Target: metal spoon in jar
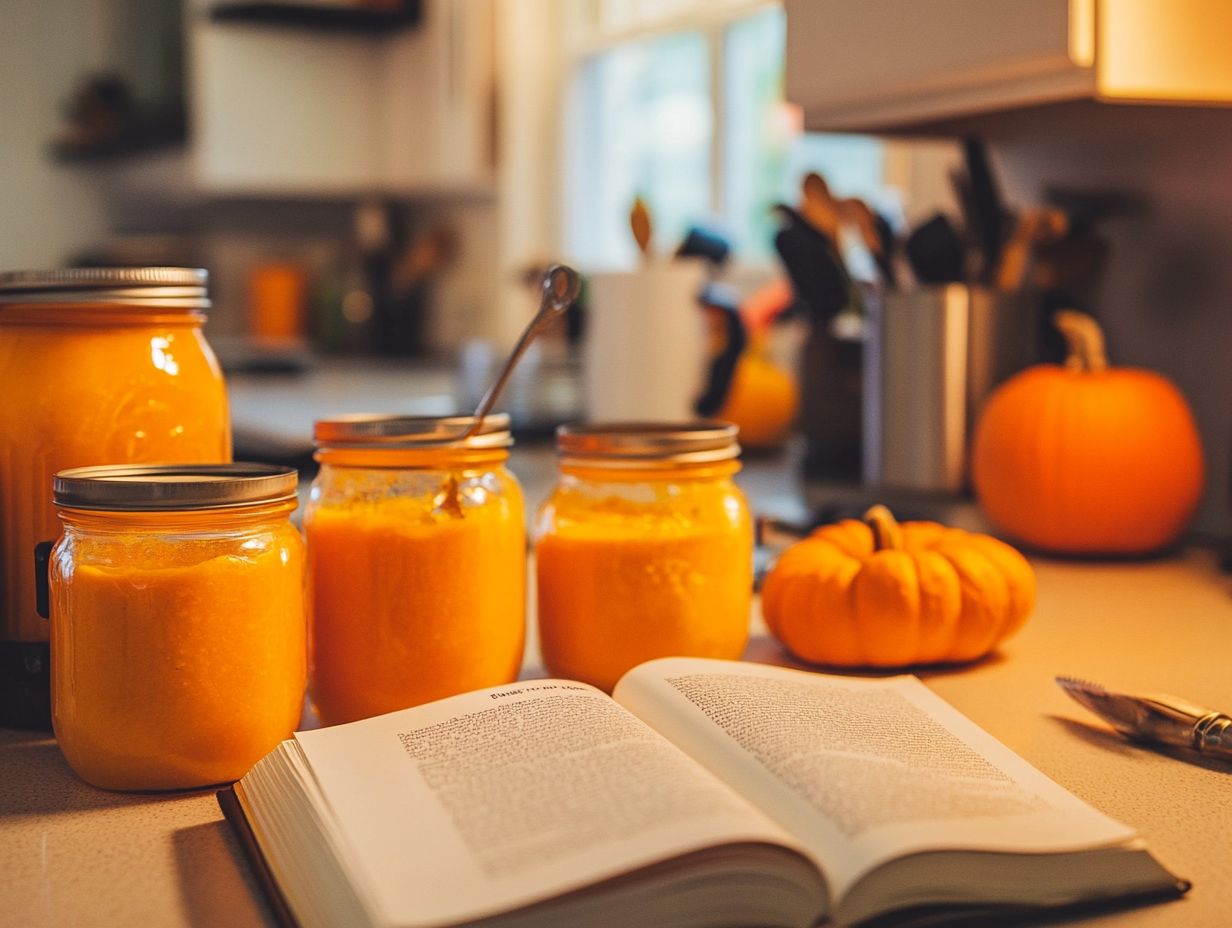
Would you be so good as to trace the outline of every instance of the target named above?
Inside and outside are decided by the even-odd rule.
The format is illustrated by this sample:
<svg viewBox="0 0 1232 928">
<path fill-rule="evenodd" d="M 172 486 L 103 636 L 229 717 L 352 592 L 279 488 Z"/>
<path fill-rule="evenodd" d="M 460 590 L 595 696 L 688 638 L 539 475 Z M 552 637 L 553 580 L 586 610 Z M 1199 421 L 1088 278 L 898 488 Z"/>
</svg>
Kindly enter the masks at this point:
<svg viewBox="0 0 1232 928">
<path fill-rule="evenodd" d="M 477 433 L 508 381 L 516 364 L 537 336 L 575 301 L 580 291 L 580 276 L 575 270 L 565 265 L 553 265 L 546 272 L 543 279 L 541 300 L 538 310 L 521 335 L 495 381 L 482 398 L 473 415 L 473 420 L 460 437 L 462 441 Z M 459 498 L 459 487 L 456 475 L 451 474 L 437 501 L 440 509 L 457 518 L 463 515 Z"/>
</svg>

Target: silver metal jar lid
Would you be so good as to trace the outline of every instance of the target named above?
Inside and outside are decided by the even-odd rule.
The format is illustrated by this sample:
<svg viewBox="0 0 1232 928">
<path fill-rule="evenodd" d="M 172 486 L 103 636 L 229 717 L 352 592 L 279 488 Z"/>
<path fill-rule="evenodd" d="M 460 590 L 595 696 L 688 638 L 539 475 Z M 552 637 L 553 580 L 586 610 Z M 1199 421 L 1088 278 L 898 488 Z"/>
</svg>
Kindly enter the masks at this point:
<svg viewBox="0 0 1232 928">
<path fill-rule="evenodd" d="M 92 267 L 37 271 L 13 271 L 0 273 L 0 308 L 7 304 L 56 303 L 115 304 L 178 309 L 208 310 L 208 271 L 202 269 L 167 267 Z"/>
<path fill-rule="evenodd" d="M 599 467 L 653 467 L 665 464 L 704 464 L 730 460 L 739 457 L 738 426 L 718 420 L 696 420 L 678 423 L 648 422 L 629 422 L 566 424 L 557 429 L 557 448 L 562 463 Z"/>
<path fill-rule="evenodd" d="M 488 414 L 476 432 L 468 437 L 467 433 L 476 420 L 474 416 L 433 417 L 374 414 L 358 414 L 318 420 L 314 424 L 314 442 L 321 449 L 376 449 L 395 450 L 418 449 L 456 449 L 477 450 L 509 447 L 512 443 L 508 414 Z"/>
<path fill-rule="evenodd" d="M 255 463 L 225 464 L 141 465 L 117 465 L 80 467 L 61 470 L 53 477 L 53 500 L 56 505 L 75 509 L 115 511 L 173 511 L 232 508 L 297 499 L 298 473 L 292 468 Z"/>
</svg>

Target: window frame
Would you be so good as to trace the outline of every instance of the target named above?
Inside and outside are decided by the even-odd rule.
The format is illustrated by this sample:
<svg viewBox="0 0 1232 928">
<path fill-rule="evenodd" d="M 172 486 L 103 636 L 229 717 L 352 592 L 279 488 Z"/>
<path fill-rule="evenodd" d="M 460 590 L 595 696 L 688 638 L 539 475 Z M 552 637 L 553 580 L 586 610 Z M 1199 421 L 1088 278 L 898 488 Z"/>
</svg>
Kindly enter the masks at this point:
<svg viewBox="0 0 1232 928">
<path fill-rule="evenodd" d="M 614 0 L 554 0 L 561 18 L 561 56 L 558 92 L 565 118 L 559 137 L 557 185 L 560 203 L 558 240 L 567 254 L 574 222 L 569 194 L 576 188 L 578 166 L 569 155 L 581 149 L 570 134 L 580 131 L 580 76 L 586 61 L 626 43 L 650 39 L 677 32 L 696 32 L 702 35 L 708 52 L 711 117 L 709 207 L 714 216 L 727 217 L 729 208 L 725 179 L 729 167 L 726 144 L 728 98 L 724 72 L 727 62 L 726 31 L 736 23 L 770 9 L 783 9 L 782 0 L 682 0 L 679 9 L 614 26 L 603 22 L 602 4 Z M 911 221 L 940 210 L 953 211 L 952 192 L 946 179 L 958 156 L 952 140 L 906 140 L 882 136 L 883 154 L 882 184 L 901 192 L 904 220 Z M 772 257 L 751 257 L 735 254 L 732 264 L 757 274 L 778 266 Z"/>
<path fill-rule="evenodd" d="M 587 62 L 624 44 L 653 39 L 671 34 L 688 32 L 701 34 L 707 51 L 711 128 L 708 153 L 710 162 L 708 208 L 714 216 L 727 216 L 729 207 L 725 181 L 728 165 L 726 146 L 727 119 L 727 90 L 724 76 L 727 59 L 727 30 L 736 23 L 770 9 L 782 9 L 781 0 L 692 0 L 691 4 L 668 14 L 616 26 L 604 24 L 599 9 L 603 0 L 564 4 L 564 65 L 561 73 L 565 90 L 566 110 L 570 116 L 562 136 L 563 183 L 566 191 L 575 188 L 577 165 L 572 163 L 568 153 L 582 150 L 583 145 L 570 145 L 568 136 L 582 123 L 574 116 L 583 104 L 581 97 L 582 73 Z M 765 259 L 742 259 L 737 256 L 737 263 L 763 266 L 772 263 Z M 567 207 L 563 225 L 567 239 L 574 223 Z"/>
</svg>

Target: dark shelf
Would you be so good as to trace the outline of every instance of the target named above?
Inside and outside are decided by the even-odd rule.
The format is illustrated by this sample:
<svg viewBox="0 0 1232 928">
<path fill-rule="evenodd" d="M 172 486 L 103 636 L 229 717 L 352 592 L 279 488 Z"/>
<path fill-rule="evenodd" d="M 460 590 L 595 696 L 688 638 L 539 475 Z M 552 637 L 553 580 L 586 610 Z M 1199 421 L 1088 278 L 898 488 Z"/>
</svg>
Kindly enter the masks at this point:
<svg viewBox="0 0 1232 928">
<path fill-rule="evenodd" d="M 382 9 L 340 4 L 334 5 L 284 3 L 276 2 L 219 2 L 210 9 L 210 19 L 215 22 L 243 23 L 273 25 L 335 33 L 376 36 L 417 25 L 422 16 L 421 0 L 405 0 L 397 9 Z"/>
<path fill-rule="evenodd" d="M 187 122 L 182 108 L 174 107 L 155 113 L 126 115 L 123 121 L 116 124 L 110 132 L 88 139 L 66 136 L 51 142 L 49 153 L 54 162 L 67 165 L 106 163 L 164 150 L 181 148 L 187 143 Z"/>
</svg>

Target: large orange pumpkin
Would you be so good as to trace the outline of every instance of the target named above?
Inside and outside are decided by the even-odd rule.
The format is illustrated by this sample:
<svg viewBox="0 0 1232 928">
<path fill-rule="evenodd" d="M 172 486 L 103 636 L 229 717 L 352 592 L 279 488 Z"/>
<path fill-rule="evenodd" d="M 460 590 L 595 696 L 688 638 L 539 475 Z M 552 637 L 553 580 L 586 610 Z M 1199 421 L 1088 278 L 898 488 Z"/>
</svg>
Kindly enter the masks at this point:
<svg viewBox="0 0 1232 928">
<path fill-rule="evenodd" d="M 822 527 L 784 552 L 767 576 L 762 591 L 762 610 L 768 628 L 791 652 L 804 661 L 828 665 L 895 667 L 928 663 L 969 661 L 984 655 L 1023 624 L 1034 606 L 1035 574 L 1021 553 L 995 538 L 927 522 L 896 523 L 885 506 L 873 506 L 862 520 L 848 520 Z"/>
<path fill-rule="evenodd" d="M 972 481 L 978 501 L 991 521 L 1011 536 L 1035 548 L 1062 553 L 1133 554 L 1152 552 L 1175 541 L 1190 521 L 1203 489 L 1204 469 L 1200 437 L 1190 408 L 1181 392 L 1165 377 L 1147 370 L 1109 366 L 1104 351 L 1102 333 L 1093 319 L 1081 313 L 1062 311 L 1054 319 L 1071 346 L 1066 365 L 1036 365 L 1010 379 L 994 392 L 979 416 L 972 447 Z"/>
</svg>

